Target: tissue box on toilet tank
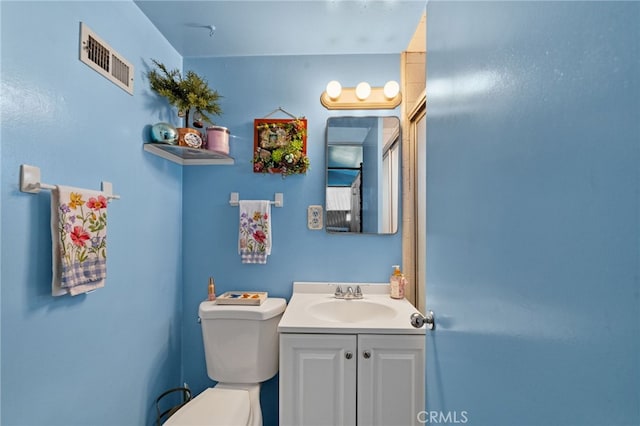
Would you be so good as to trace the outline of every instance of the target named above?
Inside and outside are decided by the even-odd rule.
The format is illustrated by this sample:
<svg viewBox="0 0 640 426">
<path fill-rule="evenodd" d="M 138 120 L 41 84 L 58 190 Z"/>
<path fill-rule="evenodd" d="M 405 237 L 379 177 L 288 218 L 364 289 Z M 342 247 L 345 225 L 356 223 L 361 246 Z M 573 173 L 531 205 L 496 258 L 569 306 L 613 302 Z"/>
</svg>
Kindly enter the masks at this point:
<svg viewBox="0 0 640 426">
<path fill-rule="evenodd" d="M 229 153 L 229 137 L 230 133 L 228 129 L 224 127 L 218 126 L 207 127 L 207 144 L 206 148 L 209 150 L 228 155 Z"/>
</svg>

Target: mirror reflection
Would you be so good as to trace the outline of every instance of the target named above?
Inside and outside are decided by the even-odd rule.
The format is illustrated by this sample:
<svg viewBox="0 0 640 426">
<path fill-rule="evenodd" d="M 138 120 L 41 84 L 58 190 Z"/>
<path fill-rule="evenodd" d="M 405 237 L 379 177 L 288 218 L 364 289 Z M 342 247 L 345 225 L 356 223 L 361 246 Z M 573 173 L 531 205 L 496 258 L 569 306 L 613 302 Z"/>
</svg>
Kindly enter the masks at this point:
<svg viewBox="0 0 640 426">
<path fill-rule="evenodd" d="M 377 116 L 367 117 L 332 117 L 328 119 L 326 130 L 326 157 L 327 161 L 325 209 L 326 213 L 326 231 L 332 233 L 361 233 L 392 234 L 397 232 L 398 224 L 400 169 L 400 122 L 398 117 Z"/>
</svg>

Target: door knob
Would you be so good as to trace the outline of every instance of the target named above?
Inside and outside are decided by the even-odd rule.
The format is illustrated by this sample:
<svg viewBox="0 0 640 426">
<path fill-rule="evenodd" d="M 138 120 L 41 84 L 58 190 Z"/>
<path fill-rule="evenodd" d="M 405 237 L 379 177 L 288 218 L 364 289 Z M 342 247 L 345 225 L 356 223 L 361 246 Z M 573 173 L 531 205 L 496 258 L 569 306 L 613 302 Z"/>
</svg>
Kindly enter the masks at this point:
<svg viewBox="0 0 640 426">
<path fill-rule="evenodd" d="M 371 352 L 367 350 L 363 351 L 363 356 L 365 359 L 369 359 L 371 356 Z"/>
<path fill-rule="evenodd" d="M 428 311 L 426 317 L 417 312 L 411 315 L 410 320 L 413 327 L 417 328 L 421 328 L 425 324 L 428 329 L 433 330 L 435 329 L 435 322 L 434 315 L 432 311 Z"/>
<path fill-rule="evenodd" d="M 353 355 L 351 352 L 346 352 L 345 354 L 345 358 L 347 359 L 351 359 Z"/>
<path fill-rule="evenodd" d="M 434 314 L 432 311 L 428 311 L 426 317 L 425 315 L 425 320 L 428 329 L 433 330 L 435 329 L 435 319 Z"/>
</svg>

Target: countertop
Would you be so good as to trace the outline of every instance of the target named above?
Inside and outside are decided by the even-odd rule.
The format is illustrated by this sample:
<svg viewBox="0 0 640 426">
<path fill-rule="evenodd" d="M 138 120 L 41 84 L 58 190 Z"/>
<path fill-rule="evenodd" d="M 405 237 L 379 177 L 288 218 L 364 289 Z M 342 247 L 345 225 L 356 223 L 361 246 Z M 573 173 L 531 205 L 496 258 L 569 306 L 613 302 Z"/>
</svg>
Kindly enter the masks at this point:
<svg viewBox="0 0 640 426">
<path fill-rule="evenodd" d="M 278 328 L 278 332 L 283 333 L 355 334 L 425 334 L 425 327 L 415 328 L 410 324 L 410 316 L 418 311 L 407 299 L 392 299 L 389 294 L 389 285 L 384 283 L 327 282 L 294 282 L 293 294 L 281 319 Z M 381 318 L 372 317 L 364 320 L 351 322 L 345 321 L 329 321 L 310 314 L 310 308 L 315 304 L 331 301 L 347 304 L 357 304 L 362 301 L 382 304 L 391 308 L 395 311 L 394 315 Z M 335 289 L 338 284 L 345 290 L 348 286 L 355 288 L 359 284 L 363 294 L 363 299 L 345 300 L 335 299 L 334 294 Z"/>
</svg>

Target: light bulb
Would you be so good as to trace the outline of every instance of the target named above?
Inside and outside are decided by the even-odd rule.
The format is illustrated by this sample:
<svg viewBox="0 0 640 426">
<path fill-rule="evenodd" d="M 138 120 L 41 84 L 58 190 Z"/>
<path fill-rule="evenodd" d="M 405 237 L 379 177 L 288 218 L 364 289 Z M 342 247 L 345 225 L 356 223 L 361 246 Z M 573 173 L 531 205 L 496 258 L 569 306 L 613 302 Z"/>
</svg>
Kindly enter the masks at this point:
<svg viewBox="0 0 640 426">
<path fill-rule="evenodd" d="M 357 98 L 360 100 L 364 100 L 369 97 L 369 96 L 371 92 L 371 86 L 366 82 L 362 82 L 357 85 L 355 90 Z"/>
<path fill-rule="evenodd" d="M 399 91 L 399 84 L 395 81 L 388 81 L 384 86 L 383 91 L 386 98 L 390 100 L 394 98 L 398 95 Z"/>
<path fill-rule="evenodd" d="M 341 95 L 342 88 L 340 83 L 336 80 L 332 80 L 327 84 L 326 88 L 326 92 L 330 99 L 335 100 Z"/>
</svg>

